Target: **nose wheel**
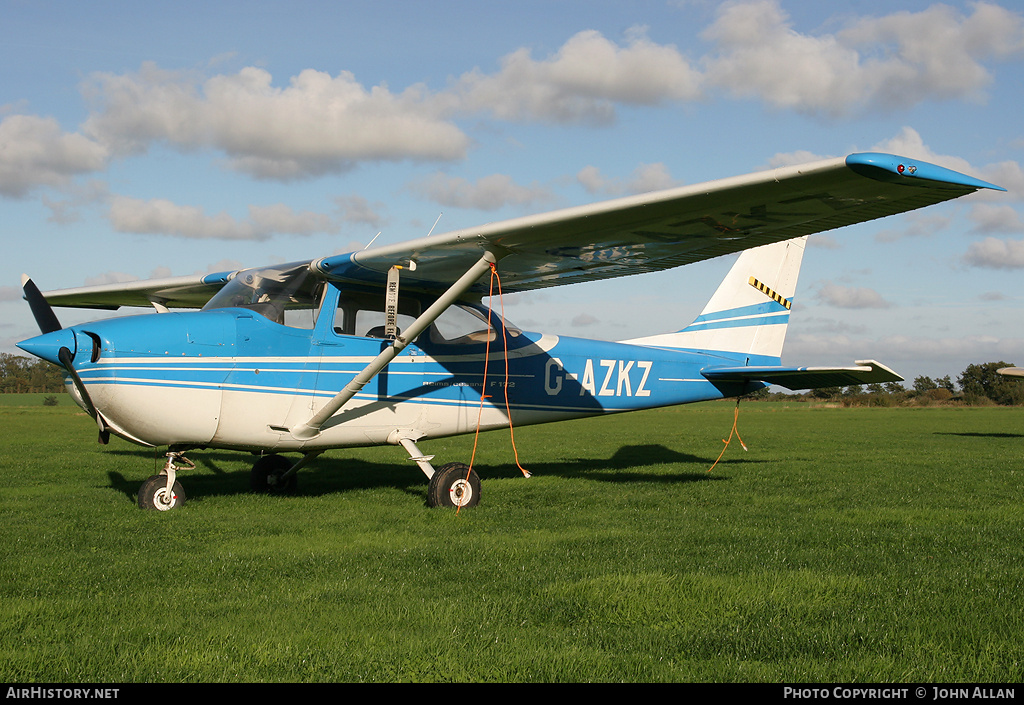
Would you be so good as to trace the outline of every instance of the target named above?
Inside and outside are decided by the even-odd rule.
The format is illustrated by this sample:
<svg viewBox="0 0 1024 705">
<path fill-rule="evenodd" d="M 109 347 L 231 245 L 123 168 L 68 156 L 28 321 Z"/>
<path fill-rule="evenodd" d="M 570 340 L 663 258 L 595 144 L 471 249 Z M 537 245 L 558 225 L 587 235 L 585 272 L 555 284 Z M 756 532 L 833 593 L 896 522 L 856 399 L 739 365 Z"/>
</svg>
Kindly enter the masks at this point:
<svg viewBox="0 0 1024 705">
<path fill-rule="evenodd" d="M 154 475 L 144 482 L 138 493 L 138 506 L 143 509 L 150 509 L 162 511 L 168 511 L 185 503 L 186 495 L 180 483 L 175 480 L 168 489 L 168 479 L 166 475 Z"/>
<path fill-rule="evenodd" d="M 182 463 L 181 468 L 194 468 L 195 464 L 185 458 L 183 453 L 179 451 L 172 451 L 167 453 L 167 461 L 161 473 L 150 477 L 141 486 L 137 496 L 138 506 L 143 509 L 152 509 L 162 511 L 167 511 L 185 504 L 186 496 L 180 483 L 176 481 L 176 473 L 179 468 L 176 462 Z"/>
</svg>

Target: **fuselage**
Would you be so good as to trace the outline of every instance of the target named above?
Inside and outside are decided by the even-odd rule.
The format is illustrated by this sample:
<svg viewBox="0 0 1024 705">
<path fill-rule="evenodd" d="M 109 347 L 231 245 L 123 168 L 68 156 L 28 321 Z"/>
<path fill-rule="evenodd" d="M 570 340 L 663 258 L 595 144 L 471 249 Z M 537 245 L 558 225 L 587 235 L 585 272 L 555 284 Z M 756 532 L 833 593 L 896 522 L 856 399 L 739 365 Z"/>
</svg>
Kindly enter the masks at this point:
<svg viewBox="0 0 1024 705">
<path fill-rule="evenodd" d="M 97 321 L 53 333 L 66 348 L 74 344 L 74 367 L 108 429 L 123 438 L 147 446 L 212 447 L 268 451 L 302 451 L 383 444 L 399 435 L 415 438 L 439 437 L 508 426 L 524 425 L 741 395 L 762 385 L 712 384 L 699 373 L 707 366 L 764 363 L 719 356 L 711 352 L 688 351 L 525 332 L 496 321 L 490 332 L 449 337 L 433 326 L 412 343 L 331 418 L 314 439 L 301 440 L 289 430 L 307 420 L 392 342 L 383 339 L 345 333 L 333 316 L 321 315 L 306 328 L 280 324 L 251 309 L 229 307 L 194 312 L 149 314 Z M 81 402 L 81 395 L 68 377 L 68 391 Z"/>
</svg>

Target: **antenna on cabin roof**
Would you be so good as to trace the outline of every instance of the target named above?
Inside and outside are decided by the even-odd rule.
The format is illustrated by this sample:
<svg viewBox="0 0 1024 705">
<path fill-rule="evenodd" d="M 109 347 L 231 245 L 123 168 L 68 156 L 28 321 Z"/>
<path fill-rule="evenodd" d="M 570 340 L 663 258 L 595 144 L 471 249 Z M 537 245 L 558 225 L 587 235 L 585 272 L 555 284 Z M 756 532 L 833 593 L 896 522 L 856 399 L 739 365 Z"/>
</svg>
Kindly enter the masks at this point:
<svg viewBox="0 0 1024 705">
<path fill-rule="evenodd" d="M 381 233 L 383 231 L 379 231 L 364 248 L 364 250 L 368 249 L 373 243 Z"/>
<path fill-rule="evenodd" d="M 427 235 L 428 238 L 432 233 L 437 224 L 443 215 L 443 212 L 440 212 L 438 216 Z"/>
</svg>

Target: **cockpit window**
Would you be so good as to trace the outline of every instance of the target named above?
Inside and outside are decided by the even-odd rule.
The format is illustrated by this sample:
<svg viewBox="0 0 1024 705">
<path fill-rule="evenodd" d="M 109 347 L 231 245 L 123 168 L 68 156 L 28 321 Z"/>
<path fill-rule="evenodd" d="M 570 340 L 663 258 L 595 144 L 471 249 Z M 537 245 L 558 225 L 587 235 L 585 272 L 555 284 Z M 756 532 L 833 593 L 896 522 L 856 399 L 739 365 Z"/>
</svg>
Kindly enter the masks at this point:
<svg viewBox="0 0 1024 705">
<path fill-rule="evenodd" d="M 322 282 L 309 272 L 307 264 L 291 265 L 245 270 L 241 271 L 230 281 L 204 306 L 203 310 L 232 307 L 238 307 L 252 310 L 277 323 L 299 328 L 312 328 L 322 292 Z"/>
</svg>

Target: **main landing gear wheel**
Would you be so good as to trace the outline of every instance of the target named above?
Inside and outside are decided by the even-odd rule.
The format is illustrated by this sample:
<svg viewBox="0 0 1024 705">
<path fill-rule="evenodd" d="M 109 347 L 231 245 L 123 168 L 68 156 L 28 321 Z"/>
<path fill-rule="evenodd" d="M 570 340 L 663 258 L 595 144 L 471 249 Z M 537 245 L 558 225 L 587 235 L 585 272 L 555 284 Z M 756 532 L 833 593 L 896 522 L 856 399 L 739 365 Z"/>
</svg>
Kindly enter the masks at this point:
<svg viewBox="0 0 1024 705">
<path fill-rule="evenodd" d="M 283 456 L 274 454 L 261 457 L 253 466 L 250 477 L 250 485 L 253 492 L 278 494 L 294 492 L 297 487 L 297 475 L 293 474 L 287 477 L 285 475 L 295 464 Z"/>
<path fill-rule="evenodd" d="M 474 507 L 480 502 L 481 487 L 480 480 L 475 471 L 471 471 L 465 463 L 454 462 L 445 465 L 436 470 L 429 483 L 427 500 L 429 507 Z"/>
<path fill-rule="evenodd" d="M 185 504 L 186 496 L 180 482 L 174 481 L 171 493 L 167 493 L 167 475 L 154 475 L 144 482 L 138 493 L 138 506 L 143 509 L 152 509 L 166 511 Z"/>
</svg>

